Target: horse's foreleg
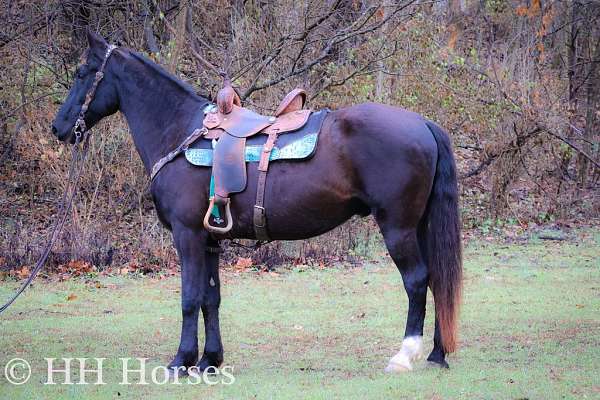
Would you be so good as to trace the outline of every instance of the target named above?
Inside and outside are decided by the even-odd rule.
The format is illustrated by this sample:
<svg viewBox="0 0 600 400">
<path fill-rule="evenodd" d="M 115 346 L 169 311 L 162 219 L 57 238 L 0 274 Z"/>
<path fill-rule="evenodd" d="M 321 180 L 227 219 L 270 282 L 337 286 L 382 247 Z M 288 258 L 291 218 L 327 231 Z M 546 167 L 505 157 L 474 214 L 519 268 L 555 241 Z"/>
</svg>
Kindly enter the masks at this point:
<svg viewBox="0 0 600 400">
<path fill-rule="evenodd" d="M 221 338 L 219 322 L 220 291 L 219 268 L 219 257 L 218 252 L 206 251 L 206 265 L 208 277 L 204 300 L 201 306 L 204 321 L 205 331 L 205 344 L 202 357 L 197 366 L 202 371 L 209 367 L 219 367 L 223 361 L 223 348 Z M 218 247 L 218 242 L 209 239 L 208 246 L 213 249 Z"/>
<path fill-rule="evenodd" d="M 184 373 L 187 368 L 195 365 L 198 359 L 198 318 L 201 305 L 206 295 L 206 288 L 208 284 L 205 252 L 207 239 L 207 233 L 203 230 L 197 230 L 179 226 L 173 228 L 173 237 L 181 262 L 181 295 L 182 323 L 180 344 L 176 356 L 168 367 Z"/>
<path fill-rule="evenodd" d="M 386 368 L 386 372 L 398 372 L 412 370 L 414 361 L 421 357 L 423 348 L 422 341 L 423 329 L 426 307 L 426 299 L 428 279 L 428 275 L 426 266 L 422 259 L 417 240 L 416 229 L 401 229 L 383 225 L 382 230 L 387 248 L 402 276 L 403 282 L 408 296 L 409 304 L 405 333 L 401 349 L 390 361 Z"/>
</svg>

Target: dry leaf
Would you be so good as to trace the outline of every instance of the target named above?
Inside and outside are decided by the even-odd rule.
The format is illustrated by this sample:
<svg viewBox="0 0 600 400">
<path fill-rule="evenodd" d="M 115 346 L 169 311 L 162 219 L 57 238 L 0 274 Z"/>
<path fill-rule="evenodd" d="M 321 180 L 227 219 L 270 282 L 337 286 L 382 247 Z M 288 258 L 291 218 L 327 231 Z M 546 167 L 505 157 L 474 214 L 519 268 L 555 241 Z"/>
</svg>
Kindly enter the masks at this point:
<svg viewBox="0 0 600 400">
<path fill-rule="evenodd" d="M 77 295 L 73 294 L 69 294 L 67 298 L 67 301 L 71 301 L 77 299 Z"/>
<path fill-rule="evenodd" d="M 517 7 L 515 11 L 515 13 L 519 16 L 526 16 L 528 12 L 528 8 L 526 5 L 522 5 L 518 7 Z"/>
<path fill-rule="evenodd" d="M 16 274 L 17 276 L 22 279 L 28 278 L 30 275 L 30 271 L 29 267 L 25 266 L 16 272 Z"/>
<path fill-rule="evenodd" d="M 235 268 L 239 270 L 244 270 L 250 268 L 252 265 L 252 259 L 250 258 L 239 257 L 235 265 Z"/>
</svg>

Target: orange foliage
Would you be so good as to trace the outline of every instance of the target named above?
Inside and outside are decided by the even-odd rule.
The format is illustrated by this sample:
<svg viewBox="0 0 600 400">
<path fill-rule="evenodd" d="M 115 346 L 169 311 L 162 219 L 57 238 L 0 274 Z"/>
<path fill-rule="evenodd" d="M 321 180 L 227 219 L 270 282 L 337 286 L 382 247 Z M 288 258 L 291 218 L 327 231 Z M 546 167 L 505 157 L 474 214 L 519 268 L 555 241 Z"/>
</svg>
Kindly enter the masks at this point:
<svg viewBox="0 0 600 400">
<path fill-rule="evenodd" d="M 450 26 L 450 36 L 448 42 L 448 48 L 453 50 L 455 47 L 457 42 L 458 36 L 458 30 L 455 24 L 454 24 Z"/>
<path fill-rule="evenodd" d="M 515 9 L 515 13 L 519 16 L 526 16 L 528 13 L 528 7 L 525 5 L 521 5 Z"/>
<path fill-rule="evenodd" d="M 251 258 L 239 257 L 235 265 L 234 266 L 235 269 L 241 271 L 241 270 L 245 270 L 249 268 L 253 265 L 252 260 Z"/>
<path fill-rule="evenodd" d="M 81 260 L 72 260 L 67 263 L 58 266 L 58 272 L 65 273 L 76 276 L 81 275 L 87 273 L 93 272 L 95 268 L 89 263 Z"/>
<path fill-rule="evenodd" d="M 538 14 L 541 10 L 541 0 L 533 0 L 531 6 L 529 7 L 528 14 L 529 17 L 532 17 Z"/>
<path fill-rule="evenodd" d="M 515 10 L 515 13 L 519 16 L 527 16 L 531 18 L 539 14 L 541 10 L 541 0 L 533 0 L 531 4 L 531 6 L 523 5 L 518 6 Z"/>
</svg>

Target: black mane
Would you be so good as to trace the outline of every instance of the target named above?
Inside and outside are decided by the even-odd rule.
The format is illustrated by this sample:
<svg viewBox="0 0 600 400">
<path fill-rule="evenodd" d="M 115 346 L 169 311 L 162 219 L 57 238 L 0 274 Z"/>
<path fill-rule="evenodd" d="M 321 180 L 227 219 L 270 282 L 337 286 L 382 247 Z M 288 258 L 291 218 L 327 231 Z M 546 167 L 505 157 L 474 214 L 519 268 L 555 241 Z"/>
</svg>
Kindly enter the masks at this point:
<svg viewBox="0 0 600 400">
<path fill-rule="evenodd" d="M 194 88 L 189 84 L 183 81 L 167 71 L 162 67 L 149 59 L 143 55 L 135 51 L 129 50 L 130 54 L 139 61 L 143 63 L 150 68 L 159 75 L 178 87 L 185 92 L 200 102 L 209 104 L 210 100 L 198 94 Z"/>
</svg>

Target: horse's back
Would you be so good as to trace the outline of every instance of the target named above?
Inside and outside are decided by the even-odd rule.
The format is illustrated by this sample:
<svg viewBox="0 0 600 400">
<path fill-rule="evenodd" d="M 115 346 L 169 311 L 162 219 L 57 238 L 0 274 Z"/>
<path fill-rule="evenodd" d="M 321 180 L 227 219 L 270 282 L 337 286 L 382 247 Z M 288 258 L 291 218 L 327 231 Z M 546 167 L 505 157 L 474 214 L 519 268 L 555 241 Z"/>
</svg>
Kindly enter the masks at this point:
<svg viewBox="0 0 600 400">
<path fill-rule="evenodd" d="M 341 128 L 346 135 L 369 141 L 382 141 L 386 145 L 398 146 L 397 150 L 402 149 L 406 151 L 417 150 L 427 153 L 437 153 L 436 143 L 426 124 L 425 118 L 419 114 L 399 107 L 376 103 L 363 103 L 335 111 L 332 117 L 338 120 Z"/>
</svg>

